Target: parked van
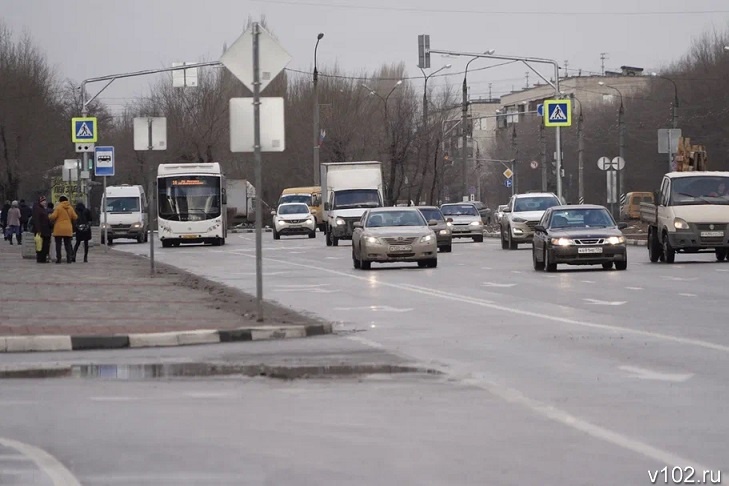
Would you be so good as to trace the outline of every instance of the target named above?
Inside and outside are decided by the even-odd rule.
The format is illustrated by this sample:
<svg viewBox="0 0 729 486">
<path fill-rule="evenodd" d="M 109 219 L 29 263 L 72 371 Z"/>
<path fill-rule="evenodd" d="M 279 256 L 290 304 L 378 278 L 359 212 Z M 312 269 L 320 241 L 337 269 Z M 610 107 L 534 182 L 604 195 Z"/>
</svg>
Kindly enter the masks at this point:
<svg viewBox="0 0 729 486">
<path fill-rule="evenodd" d="M 620 220 L 635 219 L 640 219 L 640 205 L 642 202 L 649 203 L 654 203 L 654 195 L 650 192 L 631 192 L 626 194 L 626 198 L 625 202 L 620 209 Z"/>
<path fill-rule="evenodd" d="M 310 187 L 296 187 L 284 189 L 278 201 L 277 206 L 286 203 L 304 203 L 308 205 L 311 212 L 315 218 L 317 227 L 322 231 L 325 227 L 325 222 L 323 219 L 323 209 L 321 193 L 321 186 L 312 186 Z"/>
<path fill-rule="evenodd" d="M 105 232 L 108 236 L 110 246 L 116 238 L 134 239 L 141 243 L 148 241 L 148 206 L 144 188 L 140 185 L 107 186 L 103 199 L 100 213 L 101 233 L 102 245 L 105 241 Z M 106 226 L 104 222 L 104 209 L 106 209 Z"/>
</svg>

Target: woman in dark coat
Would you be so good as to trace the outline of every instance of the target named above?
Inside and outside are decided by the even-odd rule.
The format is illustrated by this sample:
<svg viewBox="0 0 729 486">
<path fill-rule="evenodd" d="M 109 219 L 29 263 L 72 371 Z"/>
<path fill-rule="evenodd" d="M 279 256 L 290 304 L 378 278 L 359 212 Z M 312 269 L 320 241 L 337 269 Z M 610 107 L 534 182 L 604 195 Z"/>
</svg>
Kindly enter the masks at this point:
<svg viewBox="0 0 729 486">
<path fill-rule="evenodd" d="M 84 262 L 88 262 L 88 253 L 89 243 L 88 243 L 92 236 L 91 227 L 91 222 L 92 218 L 90 210 L 81 202 L 79 201 L 76 205 L 75 209 L 77 216 L 75 231 L 76 241 L 73 254 L 73 261 L 76 261 L 76 253 L 82 241 L 84 245 Z"/>
<path fill-rule="evenodd" d="M 35 206 L 34 204 L 32 219 L 34 231 L 35 233 L 40 235 L 42 239 L 42 247 L 40 252 L 36 252 L 37 258 L 37 263 L 47 263 L 50 247 L 50 242 L 52 233 L 52 229 L 47 211 L 46 203 L 46 198 L 42 195 Z"/>
</svg>

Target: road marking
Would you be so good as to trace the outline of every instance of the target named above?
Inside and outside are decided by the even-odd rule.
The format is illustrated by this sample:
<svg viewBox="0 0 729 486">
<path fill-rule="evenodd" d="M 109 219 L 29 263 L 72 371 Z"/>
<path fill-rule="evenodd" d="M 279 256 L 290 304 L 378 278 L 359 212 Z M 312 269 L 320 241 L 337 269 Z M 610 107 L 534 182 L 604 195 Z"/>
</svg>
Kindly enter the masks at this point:
<svg viewBox="0 0 729 486">
<path fill-rule="evenodd" d="M 667 276 L 663 276 L 663 278 L 668 280 L 675 281 L 694 281 L 698 279 L 697 277 L 683 277 Z"/>
<path fill-rule="evenodd" d="M 595 281 L 587 280 L 581 280 L 582 283 L 586 283 L 591 284 L 595 283 Z"/>
<path fill-rule="evenodd" d="M 616 306 L 625 304 L 628 301 L 605 301 L 596 299 L 586 298 L 582 300 L 586 301 L 586 303 L 596 305 L 601 305 Z"/>
<path fill-rule="evenodd" d="M 89 397 L 89 400 L 101 402 L 122 402 L 140 400 L 136 397 L 126 396 L 97 396 L 95 397 Z"/>
<path fill-rule="evenodd" d="M 715 269 L 715 271 L 720 272 L 729 272 L 729 269 Z"/>
<path fill-rule="evenodd" d="M 524 273 L 522 272 L 524 271 L 513 270 L 512 269 L 511 273 L 518 274 Z"/>
<path fill-rule="evenodd" d="M 592 423 L 573 415 L 554 406 L 528 397 L 518 390 L 498 384 L 486 378 L 481 374 L 468 373 L 464 374 L 455 372 L 447 365 L 438 365 L 431 362 L 426 366 L 437 370 L 460 382 L 486 391 L 509 403 L 524 407 L 538 415 L 570 428 L 583 432 L 593 438 L 601 440 L 653 459 L 662 464 L 681 464 L 692 465 L 695 470 L 707 470 L 711 469 L 690 460 L 653 446 Z M 358 336 L 352 336 L 347 338 L 375 349 L 385 349 L 383 345 L 374 341 Z M 395 351 L 394 354 L 407 360 L 412 361 L 411 357 Z"/>
<path fill-rule="evenodd" d="M 503 283 L 489 282 L 485 282 L 481 284 L 483 285 L 481 286 L 492 287 L 512 287 L 518 285 L 515 283 Z"/>
<path fill-rule="evenodd" d="M 695 375 L 691 373 L 682 373 L 674 374 L 658 372 L 646 369 L 632 366 L 620 366 L 619 369 L 632 374 L 634 378 L 649 380 L 676 382 L 684 382 Z"/>
<path fill-rule="evenodd" d="M 687 338 L 666 334 L 640 330 L 617 326 L 587 322 L 574 319 L 541 313 L 499 305 L 487 300 L 472 298 L 428 288 L 410 285 L 379 282 L 381 286 L 404 290 L 424 295 L 433 296 L 456 302 L 462 302 L 509 313 L 555 322 L 620 334 L 621 333 L 661 340 L 708 349 L 725 353 L 729 353 L 729 346 L 714 343 L 691 338 Z M 370 278 L 353 274 L 355 271 L 346 272 L 318 267 L 313 265 L 279 260 L 272 258 L 264 257 L 265 259 L 290 266 L 295 266 L 346 277 L 370 283 Z M 255 256 L 244 255 L 251 258 Z"/>
<path fill-rule="evenodd" d="M 59 461 L 53 456 L 41 449 L 34 446 L 10 439 L 0 437 L 0 445 L 14 449 L 30 459 L 49 477 L 55 486 L 82 486 L 77 478 Z"/>
<path fill-rule="evenodd" d="M 697 297 L 697 294 L 689 293 L 679 293 L 678 295 L 686 297 Z"/>
<path fill-rule="evenodd" d="M 376 312 L 393 312 L 400 313 L 409 312 L 415 310 L 412 308 L 399 308 L 388 306 L 362 306 L 358 307 L 337 307 L 332 310 L 339 311 L 357 311 L 368 310 Z"/>
<path fill-rule="evenodd" d="M 481 267 L 482 270 L 492 270 L 492 267 Z"/>
<path fill-rule="evenodd" d="M 630 290 L 642 290 L 645 288 L 641 287 L 637 287 L 627 286 L 629 287 L 625 287 L 625 289 Z"/>
<path fill-rule="evenodd" d="M 344 258 L 342 257 L 337 257 L 327 256 L 329 257 L 325 257 L 325 259 L 330 260 L 340 260 Z"/>
<path fill-rule="evenodd" d="M 190 398 L 203 399 L 228 398 L 234 396 L 228 392 L 187 392 L 182 395 Z"/>
</svg>

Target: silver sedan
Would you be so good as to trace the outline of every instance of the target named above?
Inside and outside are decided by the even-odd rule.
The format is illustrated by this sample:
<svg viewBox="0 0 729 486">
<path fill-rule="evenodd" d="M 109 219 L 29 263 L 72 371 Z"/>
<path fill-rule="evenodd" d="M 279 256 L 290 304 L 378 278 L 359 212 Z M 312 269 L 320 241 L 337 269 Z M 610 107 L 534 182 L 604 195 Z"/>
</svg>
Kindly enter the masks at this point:
<svg viewBox="0 0 729 486">
<path fill-rule="evenodd" d="M 373 262 L 382 263 L 415 262 L 422 268 L 430 267 L 434 269 L 437 265 L 437 237 L 421 213 L 417 208 L 387 207 L 367 210 L 359 222 L 355 223 L 352 241 L 352 256 L 354 269 L 368 270 Z"/>
</svg>

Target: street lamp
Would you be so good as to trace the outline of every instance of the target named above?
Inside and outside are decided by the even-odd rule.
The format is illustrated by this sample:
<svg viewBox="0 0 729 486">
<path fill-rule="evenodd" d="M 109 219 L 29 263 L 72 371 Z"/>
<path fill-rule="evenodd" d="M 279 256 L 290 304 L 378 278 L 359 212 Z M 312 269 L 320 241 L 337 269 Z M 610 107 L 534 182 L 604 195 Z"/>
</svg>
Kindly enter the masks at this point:
<svg viewBox="0 0 729 486">
<path fill-rule="evenodd" d="M 426 75 L 424 69 L 418 66 L 422 73 L 424 78 L 424 83 L 423 106 L 423 124 L 424 130 L 427 126 L 428 113 L 427 94 L 427 85 L 429 78 L 435 75 L 441 71 L 447 69 L 449 69 L 453 66 L 450 64 L 446 64 L 430 74 Z"/>
<path fill-rule="evenodd" d="M 652 72 L 651 76 L 669 81 L 673 84 L 674 90 L 674 101 L 672 107 L 672 128 L 677 128 L 677 121 L 678 115 L 677 111 L 679 107 L 679 102 L 678 91 L 676 82 L 672 79 L 665 76 L 658 75 L 656 72 Z M 725 46 L 724 49 L 727 51 L 729 46 Z"/>
<path fill-rule="evenodd" d="M 618 115 L 619 141 L 619 156 L 624 162 L 624 140 L 625 136 L 624 113 L 623 96 L 621 91 L 616 87 L 608 85 L 601 80 L 598 84 L 614 90 L 620 95 L 620 103 Z M 625 185 L 625 168 L 621 169 L 617 168 L 619 172 L 618 193 L 620 197 L 622 201 L 622 195 Z"/>
<path fill-rule="evenodd" d="M 467 196 L 468 192 L 467 181 L 468 177 L 467 162 L 467 138 L 468 134 L 467 125 L 468 103 L 467 80 L 468 69 L 470 65 L 470 63 L 480 58 L 480 55 L 476 55 L 467 62 L 464 72 L 464 76 L 462 86 L 462 118 L 461 122 L 462 138 L 462 194 Z M 486 55 L 491 55 L 495 52 L 494 48 L 483 52 Z"/>
<path fill-rule="evenodd" d="M 313 121 L 313 152 L 313 161 L 314 185 L 320 185 L 320 155 L 319 151 L 320 139 L 319 114 L 318 85 L 317 52 L 320 40 L 325 36 L 322 32 L 317 35 L 317 40 L 315 45 L 314 54 L 313 84 L 314 92 Z"/>
</svg>

